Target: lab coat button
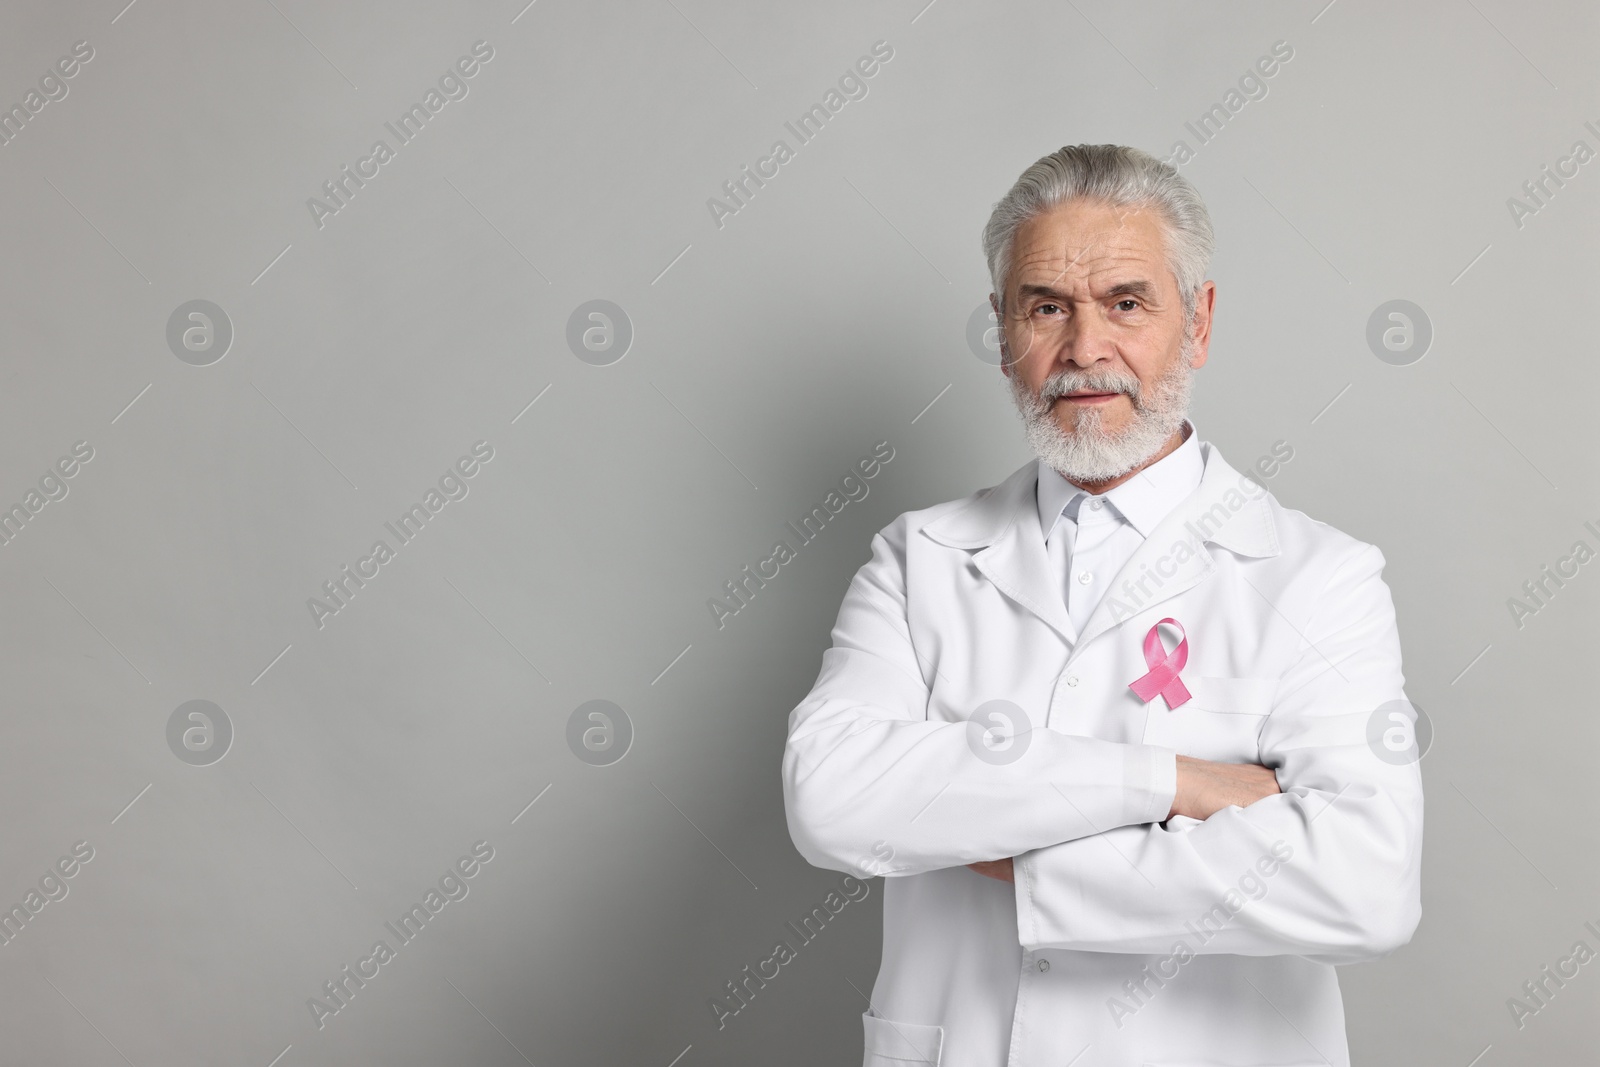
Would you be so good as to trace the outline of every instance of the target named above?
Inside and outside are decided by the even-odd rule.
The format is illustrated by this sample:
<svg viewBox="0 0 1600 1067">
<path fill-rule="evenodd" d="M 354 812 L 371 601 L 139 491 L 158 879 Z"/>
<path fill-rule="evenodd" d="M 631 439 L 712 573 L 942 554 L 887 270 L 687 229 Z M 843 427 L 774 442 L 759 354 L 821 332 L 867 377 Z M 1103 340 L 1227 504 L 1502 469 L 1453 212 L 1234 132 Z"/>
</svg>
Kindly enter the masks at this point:
<svg viewBox="0 0 1600 1067">
<path fill-rule="evenodd" d="M 1046 959 L 1040 959 L 1038 962 L 1038 970 L 1041 972 L 1048 972 L 1050 968 L 1050 962 Z"/>
<path fill-rule="evenodd" d="M 1079 683 L 1079 678 L 1075 675 L 1069 675 L 1066 679 L 1066 684 L 1070 687 L 1076 687 Z"/>
</svg>

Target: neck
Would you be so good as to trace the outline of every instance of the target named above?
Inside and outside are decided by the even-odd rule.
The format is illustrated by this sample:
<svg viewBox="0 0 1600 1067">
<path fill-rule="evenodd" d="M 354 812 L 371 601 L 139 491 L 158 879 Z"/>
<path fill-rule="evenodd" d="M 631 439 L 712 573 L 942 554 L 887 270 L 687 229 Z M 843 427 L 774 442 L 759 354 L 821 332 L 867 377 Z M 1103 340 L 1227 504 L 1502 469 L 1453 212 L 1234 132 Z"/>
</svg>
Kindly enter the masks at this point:
<svg viewBox="0 0 1600 1067">
<path fill-rule="evenodd" d="M 1187 439 L 1189 431 L 1186 421 L 1155 453 L 1131 470 L 1116 477 L 1100 481 L 1082 481 L 1068 477 L 1070 483 L 1094 495 L 1100 495 L 1133 478 L 1143 470 L 1170 454 L 1183 444 Z"/>
</svg>

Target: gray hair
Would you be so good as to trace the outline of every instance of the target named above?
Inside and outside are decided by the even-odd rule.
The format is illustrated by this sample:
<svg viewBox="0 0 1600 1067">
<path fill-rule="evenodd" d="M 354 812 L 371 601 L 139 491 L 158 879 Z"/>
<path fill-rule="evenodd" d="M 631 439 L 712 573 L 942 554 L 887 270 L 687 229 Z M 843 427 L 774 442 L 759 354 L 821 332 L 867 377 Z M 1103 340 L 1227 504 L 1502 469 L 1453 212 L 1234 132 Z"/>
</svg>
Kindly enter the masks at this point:
<svg viewBox="0 0 1600 1067">
<path fill-rule="evenodd" d="M 1103 201 L 1114 207 L 1152 207 L 1162 218 L 1168 264 L 1177 282 L 1187 325 L 1193 322 L 1198 289 L 1203 282 L 1215 244 L 1209 213 L 1197 190 L 1176 168 L 1138 149 L 1126 146 L 1080 144 L 1061 148 L 1032 164 L 996 205 L 983 231 L 983 243 L 994 291 L 1004 311 L 1005 288 L 1016 231 L 1025 221 L 1077 197 Z"/>
</svg>

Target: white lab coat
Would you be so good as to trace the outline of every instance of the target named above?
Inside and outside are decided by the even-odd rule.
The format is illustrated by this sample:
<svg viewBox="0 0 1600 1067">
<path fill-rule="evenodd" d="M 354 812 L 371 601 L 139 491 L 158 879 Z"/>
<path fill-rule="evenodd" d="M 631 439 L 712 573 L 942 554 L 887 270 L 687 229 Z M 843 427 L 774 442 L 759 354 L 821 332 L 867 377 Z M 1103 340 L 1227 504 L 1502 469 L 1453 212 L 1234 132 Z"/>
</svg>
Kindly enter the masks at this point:
<svg viewBox="0 0 1600 1067">
<path fill-rule="evenodd" d="M 1374 711 L 1404 696 L 1398 633 L 1381 552 L 1278 502 L 1202 442 L 1203 480 L 1129 559 L 1076 641 L 1039 531 L 1033 460 L 995 488 L 899 517 L 873 538 L 871 558 L 852 579 L 813 689 L 792 712 L 782 770 L 788 826 L 799 852 L 816 867 L 884 877 L 882 963 L 864 1021 L 867 1067 L 1141 1067 L 1349 1065 L 1336 964 L 1376 960 L 1409 941 L 1420 918 L 1421 779 L 1417 764 L 1381 760 L 1369 742 Z M 1176 754 L 1274 767 L 1282 793 L 1199 820 L 1168 814 Z M 1181 676 L 1192 697 L 1173 711 L 1159 695 L 1145 705 L 1128 686 L 1147 671 L 1141 645 L 1150 626 L 1169 616 L 1184 625 L 1190 648 Z M 1008 748 L 967 718 L 993 700 L 1011 701 L 1026 720 Z M 965 863 L 1017 856 L 1015 886 L 972 872 Z"/>
</svg>

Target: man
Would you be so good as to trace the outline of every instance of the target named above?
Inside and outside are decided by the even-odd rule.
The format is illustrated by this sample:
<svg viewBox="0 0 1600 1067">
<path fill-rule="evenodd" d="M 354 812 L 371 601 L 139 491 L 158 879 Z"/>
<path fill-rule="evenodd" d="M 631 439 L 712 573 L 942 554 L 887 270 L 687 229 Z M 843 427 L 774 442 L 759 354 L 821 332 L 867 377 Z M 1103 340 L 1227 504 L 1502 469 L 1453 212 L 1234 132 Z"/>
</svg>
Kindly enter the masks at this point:
<svg viewBox="0 0 1600 1067">
<path fill-rule="evenodd" d="M 1406 726 L 1398 633 L 1380 550 L 1280 505 L 1258 480 L 1238 474 L 1186 419 L 1192 372 L 1207 360 L 1216 285 L 1204 279 L 1213 244 L 1210 219 L 1195 189 L 1171 167 L 1131 147 L 1074 145 L 1038 160 L 996 207 L 984 233 L 1006 374 L 1036 457 L 996 487 L 898 518 L 873 538 L 871 557 L 849 586 L 814 688 L 792 713 L 783 769 L 788 828 L 800 853 L 815 866 L 884 877 L 883 960 L 865 1019 L 866 1066 L 1043 1067 L 1349 1064 L 1336 964 L 1375 960 L 1409 941 L 1420 918 L 1421 782 L 1415 759 L 1380 758 L 1371 724 Z M 1252 471 L 1271 473 L 1294 453 L 1282 443 Z"/>
</svg>

